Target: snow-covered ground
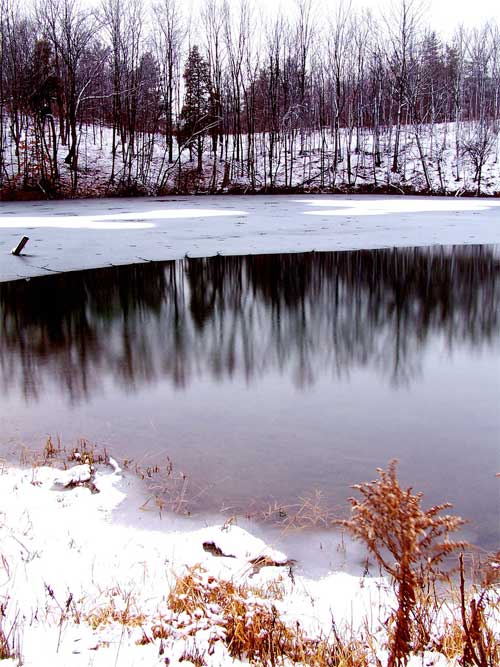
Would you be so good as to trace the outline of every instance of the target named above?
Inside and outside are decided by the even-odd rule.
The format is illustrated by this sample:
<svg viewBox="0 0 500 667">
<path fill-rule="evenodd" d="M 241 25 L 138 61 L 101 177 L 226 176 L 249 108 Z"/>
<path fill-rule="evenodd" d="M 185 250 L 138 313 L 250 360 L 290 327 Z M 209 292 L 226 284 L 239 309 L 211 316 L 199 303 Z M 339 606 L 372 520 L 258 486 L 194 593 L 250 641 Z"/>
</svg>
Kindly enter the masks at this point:
<svg viewBox="0 0 500 667">
<path fill-rule="evenodd" d="M 0 204 L 0 277 L 2 281 L 45 275 L 49 273 L 152 261 L 221 254 L 236 255 L 289 252 L 324 251 L 431 245 L 500 244 L 500 201 L 495 199 L 473 199 L 387 196 L 282 196 L 223 196 L 122 199 L 73 200 L 50 202 Z M 9 254 L 23 234 L 31 239 L 20 257 Z"/>
<path fill-rule="evenodd" d="M 285 188 L 309 192 L 338 190 L 352 192 L 375 188 L 390 192 L 476 193 L 477 189 L 474 164 L 466 147 L 482 137 L 475 122 L 461 122 L 458 128 L 455 123 L 424 124 L 417 128 L 407 124 L 401 128 L 397 170 L 393 172 L 394 128 L 386 128 L 379 138 L 379 162 L 375 164 L 373 151 L 374 137 L 371 128 L 361 128 L 358 134 L 341 127 L 337 152 L 331 131 L 306 130 L 301 138 L 295 131 L 293 143 L 286 135 L 255 134 L 248 162 L 248 136 L 241 137 L 242 159 L 237 159 L 232 135 L 226 137 L 225 150 L 215 158 L 209 149 L 210 141 L 204 141 L 202 174 L 196 172 L 196 155 L 191 161 L 186 146 L 179 155 L 179 146 L 174 142 L 173 163 L 168 163 L 165 136 L 156 134 L 152 145 L 150 135 L 137 134 L 134 154 L 129 165 L 129 146 L 115 136 L 117 157 L 114 179 L 111 184 L 113 135 L 111 127 L 88 125 L 80 126 L 77 196 L 96 197 L 135 189 L 146 194 L 172 192 L 265 191 L 271 187 L 276 191 Z M 5 170 L 11 188 L 21 187 L 25 176 L 37 195 L 44 195 L 39 185 L 40 169 L 31 152 L 21 154 L 20 168 L 13 141 L 6 135 Z M 500 192 L 500 135 L 492 132 L 490 149 L 485 156 L 480 191 L 484 196 Z M 58 165 L 60 176 L 60 194 L 71 193 L 71 172 L 64 161 L 68 148 L 58 143 Z M 34 128 L 31 123 L 26 131 L 26 146 L 35 144 Z M 418 148 L 417 133 L 422 151 Z"/>
<path fill-rule="evenodd" d="M 237 526 L 215 526 L 189 532 L 153 529 L 143 529 L 114 522 L 111 513 L 124 499 L 120 469 L 114 463 L 114 470 L 96 472 L 94 482 L 99 494 L 82 487 L 71 488 L 71 482 L 87 481 L 89 467 L 81 464 L 66 472 L 47 467 L 24 470 L 4 468 L 0 477 L 1 510 L 0 515 L 0 603 L 5 606 L 6 616 L 2 621 L 3 629 L 15 645 L 19 642 L 25 667 L 37 665 L 142 665 L 165 664 L 165 658 L 159 655 L 159 641 L 138 645 L 144 634 L 151 636 L 154 626 L 163 623 L 173 633 L 164 643 L 172 666 L 193 641 L 202 650 L 207 650 L 209 635 L 219 632 L 215 611 L 212 628 L 208 628 L 207 618 L 176 618 L 168 604 L 168 596 L 178 576 L 185 574 L 188 568 L 199 567 L 204 580 L 214 577 L 258 588 L 276 580 L 285 592 L 284 599 L 276 602 L 290 618 L 298 618 L 314 635 L 330 626 L 332 613 L 339 627 L 361 628 L 372 608 L 391 602 L 391 595 L 383 581 L 376 579 L 361 579 L 342 573 L 332 574 L 320 582 L 297 577 L 290 578 L 289 567 L 264 567 L 260 571 L 251 564 L 252 559 L 267 557 L 277 563 L 285 562 L 287 557 Z M 210 664 L 219 665 L 230 659 L 219 642 Z M 211 542 L 226 555 L 218 557 L 202 547 Z M 119 621 L 117 613 L 126 611 L 136 619 L 124 624 Z M 373 630 L 379 629 L 379 621 L 372 618 Z"/>
<path fill-rule="evenodd" d="M 225 639 L 229 626 L 220 605 L 200 603 L 200 609 L 178 612 L 188 595 L 175 590 L 178 578 L 190 573 L 201 591 L 227 585 L 244 591 L 247 622 L 264 609 L 278 615 L 288 627 L 297 628 L 297 621 L 306 637 L 332 637 L 333 623 L 337 634 L 348 640 L 354 636 L 385 664 L 386 621 L 394 606 L 394 594 L 385 579 L 358 577 L 339 572 L 314 580 L 296 574 L 286 557 L 236 525 L 213 526 L 191 531 L 178 531 L 166 521 L 152 529 L 117 523 L 112 512 L 125 500 L 123 473 L 112 459 L 110 465 L 93 472 L 89 489 L 90 468 L 84 462 L 65 472 L 49 467 L 35 467 L 22 470 L 3 466 L 0 471 L 0 627 L 14 653 L 21 655 L 23 667 L 34 667 L 167 665 L 205 665 L 248 664 L 245 658 L 232 660 Z M 458 661 L 430 652 L 411 659 L 409 665 L 459 665 Z M 18 665 L 18 658 L 1 664 Z"/>
</svg>

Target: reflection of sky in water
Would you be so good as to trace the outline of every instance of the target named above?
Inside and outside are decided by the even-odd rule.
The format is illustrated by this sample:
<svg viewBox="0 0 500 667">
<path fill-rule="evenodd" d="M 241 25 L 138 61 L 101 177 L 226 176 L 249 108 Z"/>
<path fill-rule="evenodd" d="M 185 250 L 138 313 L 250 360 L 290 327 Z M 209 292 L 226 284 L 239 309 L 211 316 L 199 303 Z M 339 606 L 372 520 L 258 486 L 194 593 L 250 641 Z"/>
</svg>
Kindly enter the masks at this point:
<svg viewBox="0 0 500 667">
<path fill-rule="evenodd" d="M 193 496 L 203 490 L 198 507 L 215 509 L 224 504 L 237 509 L 260 506 L 274 498 L 287 503 L 316 488 L 322 488 L 330 502 L 342 503 L 349 484 L 373 477 L 375 468 L 395 456 L 401 458 L 403 479 L 425 492 L 429 502 L 452 500 L 459 511 L 473 520 L 481 542 L 494 544 L 498 530 L 498 447 L 500 431 L 499 399 L 499 261 L 488 248 L 437 248 L 196 260 L 116 268 L 0 285 L 0 377 L 4 397 L 0 403 L 4 433 L 9 442 L 40 442 L 46 433 L 60 433 L 66 440 L 86 436 L 113 448 L 120 455 L 159 461 L 168 453 L 177 467 L 191 475 Z"/>
</svg>

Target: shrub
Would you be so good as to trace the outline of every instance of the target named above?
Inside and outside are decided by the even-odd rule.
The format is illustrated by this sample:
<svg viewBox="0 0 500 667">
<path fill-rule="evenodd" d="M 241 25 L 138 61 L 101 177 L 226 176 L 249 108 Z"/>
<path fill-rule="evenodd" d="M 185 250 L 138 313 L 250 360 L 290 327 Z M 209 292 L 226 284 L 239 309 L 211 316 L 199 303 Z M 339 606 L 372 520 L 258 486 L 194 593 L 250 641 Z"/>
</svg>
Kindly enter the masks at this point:
<svg viewBox="0 0 500 667">
<path fill-rule="evenodd" d="M 397 460 L 392 460 L 386 470 L 378 469 L 379 479 L 352 487 L 362 495 L 361 500 L 350 498 L 351 508 L 351 518 L 340 522 L 354 537 L 364 543 L 379 565 L 394 580 L 397 596 L 397 606 L 390 634 L 388 667 L 395 667 L 405 664 L 411 651 L 415 646 L 416 629 L 421 639 L 424 628 L 419 613 L 419 599 L 422 593 L 430 590 L 436 580 L 446 575 L 443 563 L 446 557 L 465 546 L 465 542 L 449 540 L 450 534 L 458 530 L 465 522 L 459 517 L 441 514 L 450 504 L 437 505 L 425 510 L 421 507 L 422 493 L 412 493 L 412 488 L 402 489 L 397 478 Z"/>
</svg>

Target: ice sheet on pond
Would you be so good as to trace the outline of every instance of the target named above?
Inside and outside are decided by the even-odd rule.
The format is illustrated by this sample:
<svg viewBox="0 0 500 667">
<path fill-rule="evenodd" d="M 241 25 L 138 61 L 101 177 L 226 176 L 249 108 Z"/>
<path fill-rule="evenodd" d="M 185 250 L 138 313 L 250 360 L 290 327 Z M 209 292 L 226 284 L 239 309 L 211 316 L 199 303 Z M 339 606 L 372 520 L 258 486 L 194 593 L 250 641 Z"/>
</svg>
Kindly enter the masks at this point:
<svg viewBox="0 0 500 667">
<path fill-rule="evenodd" d="M 317 196 L 304 197 L 281 196 L 194 196 L 173 198 L 83 200 L 47 202 L 43 207 L 35 203 L 0 203 L 0 282 L 63 271 L 191 257 L 292 252 L 435 245 L 500 244 L 500 202 L 493 199 L 466 199 L 427 197 Z M 23 234 L 31 239 L 20 257 L 14 257 L 9 253 Z"/>
</svg>

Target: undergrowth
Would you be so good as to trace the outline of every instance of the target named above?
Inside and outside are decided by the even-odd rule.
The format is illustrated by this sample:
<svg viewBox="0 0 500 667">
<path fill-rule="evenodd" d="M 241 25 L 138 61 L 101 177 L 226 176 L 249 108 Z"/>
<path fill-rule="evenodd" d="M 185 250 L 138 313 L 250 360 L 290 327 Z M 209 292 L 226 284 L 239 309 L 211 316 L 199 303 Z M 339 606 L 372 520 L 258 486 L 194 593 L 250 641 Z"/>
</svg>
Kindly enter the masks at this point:
<svg viewBox="0 0 500 667">
<path fill-rule="evenodd" d="M 41 450 L 34 450 L 24 449 L 21 458 L 21 464 L 25 466 L 29 465 L 35 467 L 46 465 L 53 465 L 66 469 L 68 465 L 81 464 L 86 464 L 93 466 L 100 464 L 108 465 L 109 461 L 109 457 L 106 448 L 101 449 L 98 446 L 83 438 L 78 440 L 75 446 L 71 447 L 67 447 L 63 445 L 59 437 L 55 439 L 49 435 L 46 440 Z"/>
<path fill-rule="evenodd" d="M 18 618 L 16 614 L 13 621 L 8 622 L 7 617 L 7 608 L 10 602 L 9 597 L 0 597 L 0 660 L 15 659 L 20 659 L 21 655 L 18 622 Z M 4 571 L 8 574 L 8 567 L 2 555 L 2 564 Z"/>
</svg>

